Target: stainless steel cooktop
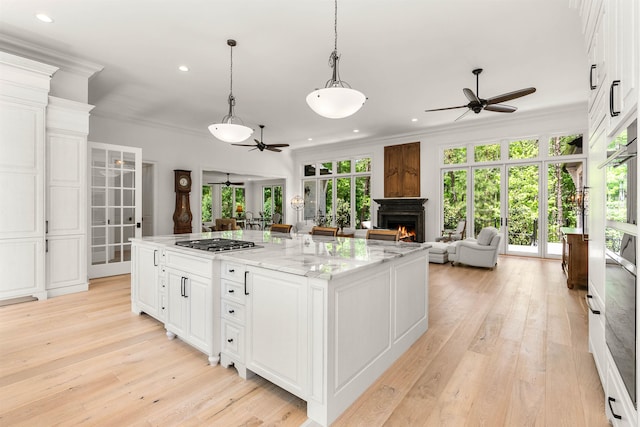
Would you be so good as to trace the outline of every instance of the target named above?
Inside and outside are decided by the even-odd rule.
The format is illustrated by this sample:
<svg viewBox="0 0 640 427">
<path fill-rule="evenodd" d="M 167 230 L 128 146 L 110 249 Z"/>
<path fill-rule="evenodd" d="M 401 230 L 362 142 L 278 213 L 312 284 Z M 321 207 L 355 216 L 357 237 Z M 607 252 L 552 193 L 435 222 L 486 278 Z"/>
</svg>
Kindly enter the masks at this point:
<svg viewBox="0 0 640 427">
<path fill-rule="evenodd" d="M 205 239 L 181 241 L 174 243 L 178 246 L 214 252 L 222 252 L 239 250 L 257 248 L 254 242 L 220 238 L 212 238 L 210 239 Z"/>
</svg>

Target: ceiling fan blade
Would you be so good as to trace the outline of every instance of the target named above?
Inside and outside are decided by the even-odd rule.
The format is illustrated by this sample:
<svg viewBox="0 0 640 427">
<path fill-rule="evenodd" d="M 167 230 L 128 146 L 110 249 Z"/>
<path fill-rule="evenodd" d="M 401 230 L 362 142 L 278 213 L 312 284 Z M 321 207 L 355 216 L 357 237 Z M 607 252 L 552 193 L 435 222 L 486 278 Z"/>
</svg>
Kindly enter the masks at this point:
<svg viewBox="0 0 640 427">
<path fill-rule="evenodd" d="M 238 144 L 234 143 L 230 145 L 239 146 L 246 146 L 253 147 L 256 145 L 252 144 Z"/>
<path fill-rule="evenodd" d="M 473 103 L 479 103 L 481 102 L 479 98 L 477 96 L 471 89 L 465 88 L 464 87 L 463 92 L 469 101 Z"/>
<path fill-rule="evenodd" d="M 463 108 L 467 108 L 467 105 L 461 105 L 463 106 L 450 107 L 434 109 L 430 109 L 424 111 L 426 112 L 440 111 L 447 110 Z"/>
<path fill-rule="evenodd" d="M 490 111 L 497 112 L 510 113 L 514 112 L 518 109 L 517 108 L 512 106 L 499 104 L 495 104 L 491 105 L 487 105 L 484 109 Z"/>
<path fill-rule="evenodd" d="M 242 186 L 244 185 L 244 182 L 229 182 L 229 185 L 233 185 Z"/>
<path fill-rule="evenodd" d="M 273 148 L 273 146 L 269 146 L 265 147 L 267 150 L 275 152 L 280 152 L 283 151 L 277 148 Z"/>
<path fill-rule="evenodd" d="M 466 111 L 461 115 L 457 117 L 454 121 L 458 121 L 459 120 L 469 113 L 470 112 L 473 110 L 469 109 Z"/>
<path fill-rule="evenodd" d="M 290 145 L 288 144 L 266 144 L 266 147 L 287 147 Z"/>
<path fill-rule="evenodd" d="M 522 89 L 507 93 L 487 99 L 486 102 L 487 105 L 497 104 L 528 95 L 533 93 L 537 90 L 533 86 L 528 88 Z"/>
</svg>

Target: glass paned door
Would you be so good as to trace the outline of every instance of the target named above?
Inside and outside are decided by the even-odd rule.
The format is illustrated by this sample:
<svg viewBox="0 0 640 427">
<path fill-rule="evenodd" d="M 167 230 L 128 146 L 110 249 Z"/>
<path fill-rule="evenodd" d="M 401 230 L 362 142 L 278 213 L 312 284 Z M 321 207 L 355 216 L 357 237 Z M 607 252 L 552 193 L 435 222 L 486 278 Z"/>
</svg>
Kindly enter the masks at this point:
<svg viewBox="0 0 640 427">
<path fill-rule="evenodd" d="M 507 245 L 507 254 L 519 254 L 531 256 L 539 256 L 540 252 L 538 243 L 539 233 L 539 213 L 540 175 L 539 170 L 541 166 L 537 163 L 513 166 L 508 166 L 507 171 L 508 202 L 506 227 Z"/>
<path fill-rule="evenodd" d="M 447 170 L 443 171 L 442 182 L 443 184 L 442 189 L 443 223 L 443 229 L 455 229 L 460 221 L 467 219 L 467 169 L 460 169 L 456 170 Z"/>
<path fill-rule="evenodd" d="M 130 273 L 131 247 L 130 238 L 142 236 L 141 219 L 141 149 L 137 148 L 90 142 L 91 193 L 90 220 L 90 261 L 89 274 L 91 278 Z"/>
<path fill-rule="evenodd" d="M 482 228 L 491 226 L 501 230 L 501 199 L 502 167 L 495 167 L 473 168 L 473 227 L 468 234 L 469 237 L 476 237 Z"/>
<path fill-rule="evenodd" d="M 562 253 L 561 227 L 582 228 L 581 217 L 577 200 L 578 189 L 582 189 L 583 179 L 583 162 L 572 162 L 562 163 L 547 163 L 547 227 L 546 256 L 560 257 Z"/>
</svg>

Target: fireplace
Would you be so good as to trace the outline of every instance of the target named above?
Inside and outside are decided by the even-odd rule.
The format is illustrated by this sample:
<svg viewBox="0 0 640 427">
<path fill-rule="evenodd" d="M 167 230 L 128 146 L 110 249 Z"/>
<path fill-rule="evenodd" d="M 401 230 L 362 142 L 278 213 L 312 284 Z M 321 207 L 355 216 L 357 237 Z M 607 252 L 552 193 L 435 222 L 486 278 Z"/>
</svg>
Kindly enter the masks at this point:
<svg viewBox="0 0 640 427">
<path fill-rule="evenodd" d="M 425 241 L 425 223 L 426 217 L 424 205 L 428 199 L 418 198 L 387 198 L 383 199 L 374 199 L 375 202 L 379 204 L 377 215 L 377 227 L 387 229 L 397 229 L 403 226 L 409 233 L 413 231 L 416 237 L 408 239 L 421 243 Z"/>
</svg>

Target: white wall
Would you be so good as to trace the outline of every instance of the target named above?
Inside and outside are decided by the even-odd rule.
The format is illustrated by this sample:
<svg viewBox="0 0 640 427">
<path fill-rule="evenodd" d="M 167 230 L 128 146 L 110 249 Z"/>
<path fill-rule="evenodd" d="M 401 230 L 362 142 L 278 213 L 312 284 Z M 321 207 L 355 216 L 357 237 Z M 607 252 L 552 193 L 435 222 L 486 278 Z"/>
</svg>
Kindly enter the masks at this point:
<svg viewBox="0 0 640 427">
<path fill-rule="evenodd" d="M 240 147 L 235 147 L 217 140 L 205 129 L 200 133 L 172 128 L 127 122 L 99 116 L 91 116 L 89 141 L 138 147 L 142 149 L 142 162 L 153 162 L 156 166 L 157 186 L 158 192 L 155 196 L 157 209 L 155 235 L 173 234 L 173 215 L 175 202 L 174 181 L 174 169 L 191 170 L 192 186 L 190 201 L 193 218 L 192 225 L 194 233 L 200 231 L 201 206 L 200 202 L 203 171 L 212 170 L 234 173 L 242 173 L 275 177 L 284 179 L 285 189 L 293 187 L 293 179 L 294 174 L 290 152 L 286 150 L 280 153 L 253 151 L 249 152 Z M 294 196 L 285 190 L 285 201 Z"/>
<path fill-rule="evenodd" d="M 420 179 L 421 197 L 429 199 L 425 205 L 427 215 L 426 224 L 426 241 L 432 241 L 439 234 L 441 205 L 440 194 L 440 155 L 442 147 L 477 142 L 488 142 L 495 143 L 507 139 L 530 138 L 548 139 L 551 135 L 579 133 L 587 133 L 587 105 L 585 103 L 540 112 L 505 114 L 482 112 L 482 120 L 469 120 L 447 126 L 435 127 L 422 132 L 383 139 L 351 141 L 347 143 L 338 143 L 294 151 L 294 169 L 296 173 L 291 193 L 302 194 L 301 184 L 303 165 L 320 161 L 338 160 L 354 156 L 370 156 L 372 160 L 372 199 L 383 198 L 384 192 L 384 146 L 421 141 L 421 175 Z M 377 204 L 373 203 L 373 219 L 375 224 L 377 216 Z M 588 147 L 586 143 L 582 149 L 587 153 Z"/>
</svg>

